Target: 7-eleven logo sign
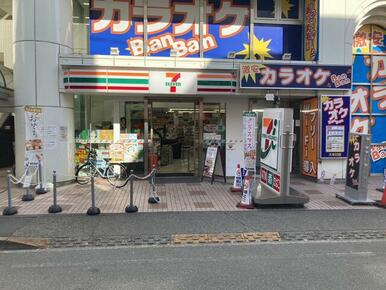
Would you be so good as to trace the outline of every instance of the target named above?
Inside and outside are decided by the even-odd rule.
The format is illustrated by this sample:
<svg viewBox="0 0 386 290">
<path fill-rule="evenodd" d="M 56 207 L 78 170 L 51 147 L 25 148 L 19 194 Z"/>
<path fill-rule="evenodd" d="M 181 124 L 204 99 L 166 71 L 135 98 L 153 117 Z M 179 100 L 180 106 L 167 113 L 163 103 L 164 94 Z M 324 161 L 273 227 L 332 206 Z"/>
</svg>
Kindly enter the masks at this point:
<svg viewBox="0 0 386 290">
<path fill-rule="evenodd" d="M 181 73 L 172 73 L 168 72 L 167 74 L 166 72 L 166 78 L 169 80 L 165 82 L 165 86 L 168 87 L 170 87 L 170 91 L 171 93 L 175 93 L 177 88 L 181 86 L 181 82 L 178 82 L 178 81 L 181 77 Z"/>
</svg>

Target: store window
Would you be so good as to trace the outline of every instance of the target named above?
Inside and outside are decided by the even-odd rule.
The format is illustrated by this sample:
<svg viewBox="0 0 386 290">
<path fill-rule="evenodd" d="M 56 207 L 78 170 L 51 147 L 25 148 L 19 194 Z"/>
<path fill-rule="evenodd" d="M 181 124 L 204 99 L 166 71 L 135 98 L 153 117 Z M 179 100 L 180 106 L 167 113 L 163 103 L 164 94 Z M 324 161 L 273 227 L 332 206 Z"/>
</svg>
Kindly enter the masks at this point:
<svg viewBox="0 0 386 290">
<path fill-rule="evenodd" d="M 73 52 L 76 54 L 89 54 L 89 0 L 73 0 L 73 26 L 72 24 L 73 32 Z"/>
<path fill-rule="evenodd" d="M 255 18 L 256 22 L 263 22 L 276 23 L 281 22 L 286 23 L 290 22 L 297 23 L 301 23 L 302 18 L 303 6 L 303 0 L 254 0 L 256 13 Z"/>
</svg>

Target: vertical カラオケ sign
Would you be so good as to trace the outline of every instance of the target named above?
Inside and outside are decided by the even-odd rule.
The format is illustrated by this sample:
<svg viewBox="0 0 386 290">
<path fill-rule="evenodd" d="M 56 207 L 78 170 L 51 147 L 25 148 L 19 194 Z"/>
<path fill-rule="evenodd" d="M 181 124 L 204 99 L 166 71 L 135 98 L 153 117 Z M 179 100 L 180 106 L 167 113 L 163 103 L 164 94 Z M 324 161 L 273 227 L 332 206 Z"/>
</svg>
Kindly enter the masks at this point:
<svg viewBox="0 0 386 290">
<path fill-rule="evenodd" d="M 359 184 L 359 177 L 360 163 L 361 141 L 362 136 L 358 135 L 351 135 L 350 138 L 348 150 L 348 155 L 346 173 L 346 185 L 354 189 L 358 190 Z"/>
<path fill-rule="evenodd" d="M 333 158 L 343 158 L 347 157 L 347 150 L 350 127 L 350 96 L 322 96 L 321 99 L 321 139 L 320 158 L 324 159 Z"/>
</svg>

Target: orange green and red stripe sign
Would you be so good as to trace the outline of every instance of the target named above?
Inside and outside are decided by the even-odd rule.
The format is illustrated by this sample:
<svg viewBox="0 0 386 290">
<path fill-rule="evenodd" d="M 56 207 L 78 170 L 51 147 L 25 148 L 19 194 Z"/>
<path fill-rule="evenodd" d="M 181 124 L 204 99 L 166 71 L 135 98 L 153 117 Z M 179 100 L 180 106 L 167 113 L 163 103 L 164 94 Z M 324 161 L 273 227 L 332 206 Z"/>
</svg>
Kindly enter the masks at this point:
<svg viewBox="0 0 386 290">
<path fill-rule="evenodd" d="M 149 89 L 149 73 L 141 71 L 98 70 L 75 70 L 71 69 L 64 72 L 64 88 L 67 90 L 86 91 L 109 92 L 147 92 Z"/>
<path fill-rule="evenodd" d="M 230 73 L 198 73 L 197 76 L 197 94 L 208 94 L 229 93 L 234 93 L 236 89 L 236 79 L 234 74 Z"/>
</svg>

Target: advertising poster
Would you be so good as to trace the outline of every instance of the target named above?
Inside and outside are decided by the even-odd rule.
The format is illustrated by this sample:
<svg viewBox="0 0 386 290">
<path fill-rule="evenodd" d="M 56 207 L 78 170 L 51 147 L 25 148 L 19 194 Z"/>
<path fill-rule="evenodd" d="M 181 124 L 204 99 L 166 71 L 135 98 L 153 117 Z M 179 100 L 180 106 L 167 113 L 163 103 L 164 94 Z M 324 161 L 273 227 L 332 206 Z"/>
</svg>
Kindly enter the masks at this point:
<svg viewBox="0 0 386 290">
<path fill-rule="evenodd" d="M 302 175 L 305 175 L 313 177 L 317 177 L 318 155 L 318 101 L 317 97 L 312 99 L 302 101 L 301 110 L 301 119 L 302 123 L 301 132 L 302 137 L 301 141 L 302 155 L 302 166 L 301 171 Z"/>
<path fill-rule="evenodd" d="M 275 170 L 278 170 L 278 158 L 279 150 L 278 145 L 279 139 L 280 125 L 280 121 L 278 117 L 272 116 L 265 116 L 262 121 L 262 128 L 261 151 L 261 163 Z"/>
<path fill-rule="evenodd" d="M 278 193 L 280 192 L 280 185 L 281 187 L 280 180 L 280 175 L 274 173 L 270 171 L 263 167 L 261 169 L 261 182 L 262 182 L 267 185 Z"/>
<path fill-rule="evenodd" d="M 38 160 L 41 160 L 43 156 L 43 138 L 44 140 L 43 122 L 42 109 L 39 107 L 26 106 L 24 110 L 25 110 L 25 135 L 26 133 L 25 142 L 25 164 L 27 165 L 38 166 Z"/>
<path fill-rule="evenodd" d="M 243 112 L 243 131 L 244 153 L 244 157 L 245 169 L 255 171 L 256 167 L 256 112 Z"/>
<path fill-rule="evenodd" d="M 352 82 L 351 66 L 345 66 L 303 65 L 280 65 L 244 64 L 240 64 L 240 88 L 248 89 L 263 88 L 277 88 L 296 89 L 300 88 L 315 89 L 319 89 L 350 90 Z"/>
<path fill-rule="evenodd" d="M 313 61 L 317 60 L 318 48 L 318 28 L 319 0 L 305 0 L 305 11 L 304 15 L 305 19 L 304 30 L 304 45 L 305 43 L 304 52 L 304 61 Z"/>
<path fill-rule="evenodd" d="M 209 146 L 207 149 L 206 155 L 203 172 L 203 176 L 206 177 L 212 178 L 214 171 L 216 160 L 218 149 L 218 147 L 216 146 Z"/>
<path fill-rule="evenodd" d="M 109 145 L 109 158 L 111 158 L 111 162 L 115 163 L 119 163 L 124 161 L 124 151 L 125 149 L 123 144 L 121 143 L 114 143 Z"/>
<path fill-rule="evenodd" d="M 321 139 L 320 158 L 342 158 L 347 157 L 347 148 L 350 125 L 350 96 L 321 96 Z"/>
<path fill-rule="evenodd" d="M 386 144 L 380 144 L 378 145 L 371 145 L 371 173 L 382 173 L 384 168 L 386 168 Z"/>
<path fill-rule="evenodd" d="M 353 133 L 350 137 L 349 145 L 348 150 L 348 154 L 346 174 L 346 185 L 356 190 L 358 189 L 359 185 L 359 168 L 360 164 L 361 138 L 363 138 L 359 135 L 354 135 Z"/>
</svg>

